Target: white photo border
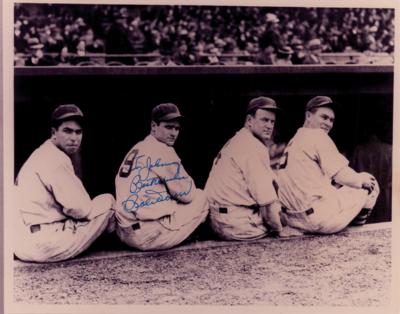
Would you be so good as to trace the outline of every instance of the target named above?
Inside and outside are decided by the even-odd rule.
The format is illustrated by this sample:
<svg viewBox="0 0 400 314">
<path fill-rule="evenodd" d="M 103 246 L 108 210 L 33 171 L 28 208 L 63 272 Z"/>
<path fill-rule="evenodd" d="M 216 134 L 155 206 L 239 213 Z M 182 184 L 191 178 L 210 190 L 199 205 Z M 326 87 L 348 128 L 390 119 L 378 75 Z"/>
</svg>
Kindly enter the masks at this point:
<svg viewBox="0 0 400 314">
<path fill-rule="evenodd" d="M 399 81 L 399 62 L 398 49 L 395 49 L 394 81 L 393 124 L 393 156 L 392 228 L 392 305 L 384 308 L 325 307 L 290 307 L 242 306 L 227 307 L 219 306 L 135 306 L 122 305 L 118 306 L 104 305 L 38 305 L 13 303 L 13 280 L 12 219 L 13 197 L 12 186 L 14 178 L 13 170 L 14 166 L 14 99 L 13 46 L 13 13 L 15 3 L 46 3 L 50 1 L 17 1 L 3 0 L 2 21 L 2 63 L 3 127 L 2 131 L 3 141 L 3 202 L 4 206 L 3 217 L 3 228 L 4 232 L 3 247 L 4 279 L 3 292 L 5 313 L 130 313 L 134 310 L 141 313 L 184 312 L 200 313 L 221 311 L 233 313 L 265 312 L 278 313 L 342 313 L 400 313 L 400 283 L 400 261 L 399 254 L 400 230 L 399 226 L 400 212 L 400 151 L 400 117 L 398 85 Z M 139 1 L 80 1 L 76 0 L 60 1 L 54 0 L 50 3 L 59 4 L 94 4 L 157 5 L 163 4 L 182 5 L 276 6 L 309 7 L 342 7 L 391 8 L 395 9 L 395 47 L 399 47 L 399 21 L 397 17 L 399 13 L 399 1 L 379 1 L 365 0 L 353 2 L 346 0 L 304 0 L 300 1 L 290 0 L 280 0 L 262 1 L 258 0 L 240 1 L 184 0 L 167 1 L 145 0 Z"/>
</svg>

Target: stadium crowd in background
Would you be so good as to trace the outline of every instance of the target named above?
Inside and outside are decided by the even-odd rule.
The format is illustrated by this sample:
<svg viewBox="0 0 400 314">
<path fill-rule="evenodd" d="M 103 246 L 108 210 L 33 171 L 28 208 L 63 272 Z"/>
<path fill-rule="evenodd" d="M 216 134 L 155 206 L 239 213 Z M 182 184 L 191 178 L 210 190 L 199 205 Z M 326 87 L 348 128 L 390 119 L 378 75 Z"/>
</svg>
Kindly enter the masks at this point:
<svg viewBox="0 0 400 314">
<path fill-rule="evenodd" d="M 320 58 L 320 53 L 333 52 L 339 53 L 357 52 L 365 54 L 374 53 L 386 53 L 390 55 L 394 52 L 394 9 L 353 8 L 300 8 L 201 6 L 147 6 L 27 4 L 15 3 L 14 38 L 15 65 L 65 65 L 88 64 L 97 60 L 92 54 L 107 54 L 106 62 L 116 64 L 183 65 L 254 64 L 312 64 L 325 62 Z"/>
</svg>

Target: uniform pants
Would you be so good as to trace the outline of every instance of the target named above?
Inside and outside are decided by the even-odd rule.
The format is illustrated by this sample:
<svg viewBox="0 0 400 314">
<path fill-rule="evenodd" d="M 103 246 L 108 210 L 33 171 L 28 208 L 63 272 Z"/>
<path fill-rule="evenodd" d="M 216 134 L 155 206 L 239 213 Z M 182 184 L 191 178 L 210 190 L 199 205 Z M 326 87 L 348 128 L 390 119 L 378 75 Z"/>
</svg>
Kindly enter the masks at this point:
<svg viewBox="0 0 400 314">
<path fill-rule="evenodd" d="M 81 253 L 89 247 L 103 232 L 107 227 L 110 219 L 114 215 L 114 211 L 110 209 L 100 214 L 91 220 L 81 221 L 70 219 L 63 221 L 43 224 L 30 226 L 25 226 L 21 219 L 17 220 L 17 232 L 15 236 L 15 255 L 20 259 L 24 261 L 43 262 L 54 262 L 66 260 L 74 257 Z"/>
<path fill-rule="evenodd" d="M 210 223 L 213 230 L 218 236 L 225 240 L 249 240 L 258 239 L 266 236 L 268 233 L 267 227 L 264 225 L 263 220 L 259 211 L 255 211 L 247 207 L 237 206 L 224 206 L 216 204 L 211 204 L 210 211 Z"/>
<path fill-rule="evenodd" d="M 369 195 L 367 190 L 353 188 L 345 186 L 341 187 L 331 195 L 315 202 L 312 205 L 312 213 L 308 212 L 308 214 L 304 213 L 286 212 L 282 212 L 282 220 L 284 224 L 300 229 L 306 232 L 325 234 L 332 234 L 343 230 L 360 212 L 364 208 L 368 208 L 372 209 L 376 202 L 379 192 L 379 188 L 377 184 L 375 188 Z"/>
<path fill-rule="evenodd" d="M 130 227 L 122 227 L 117 224 L 116 231 L 121 241 L 129 246 L 143 251 L 154 250 L 161 250 L 168 249 L 177 245 L 183 241 L 207 218 L 209 205 L 205 193 L 201 190 L 197 190 L 196 196 L 192 202 L 188 204 L 179 204 L 174 214 L 155 220 L 138 221 Z"/>
</svg>

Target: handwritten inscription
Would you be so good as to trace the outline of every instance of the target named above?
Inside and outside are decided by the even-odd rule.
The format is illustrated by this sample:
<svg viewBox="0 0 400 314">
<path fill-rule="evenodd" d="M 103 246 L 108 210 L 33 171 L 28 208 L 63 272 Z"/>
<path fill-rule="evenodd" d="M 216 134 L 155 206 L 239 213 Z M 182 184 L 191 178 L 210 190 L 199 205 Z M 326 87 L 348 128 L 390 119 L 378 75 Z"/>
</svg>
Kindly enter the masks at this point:
<svg viewBox="0 0 400 314">
<path fill-rule="evenodd" d="M 191 192 L 192 186 L 192 180 L 187 176 L 181 175 L 180 171 L 182 166 L 179 162 L 162 162 L 161 158 L 160 158 L 153 162 L 150 157 L 140 155 L 135 158 L 131 172 L 132 179 L 130 184 L 129 195 L 122 203 L 124 210 L 130 212 L 134 212 L 141 208 L 162 202 L 178 199 L 187 195 Z M 186 188 L 182 191 L 171 193 L 167 190 L 168 182 L 185 180 L 189 181 Z M 154 177 L 155 172 L 166 173 L 168 174 L 166 176 L 162 177 L 155 175 Z M 158 172 L 156 168 L 160 168 Z M 166 168 L 164 172 L 162 168 Z M 156 186 L 164 186 L 161 188 Z"/>
</svg>

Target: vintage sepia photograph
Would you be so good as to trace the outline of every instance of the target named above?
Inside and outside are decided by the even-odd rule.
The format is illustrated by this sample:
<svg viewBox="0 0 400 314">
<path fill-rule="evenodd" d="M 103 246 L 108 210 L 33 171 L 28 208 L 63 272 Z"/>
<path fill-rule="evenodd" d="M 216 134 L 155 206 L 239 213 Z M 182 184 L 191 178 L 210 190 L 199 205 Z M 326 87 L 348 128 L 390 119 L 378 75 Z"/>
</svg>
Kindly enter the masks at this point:
<svg viewBox="0 0 400 314">
<path fill-rule="evenodd" d="M 5 313 L 120 313 L 141 309 L 161 311 L 226 311 L 254 305 L 256 311 L 300 312 L 398 313 L 398 270 L 395 223 L 400 211 L 396 178 L 397 156 L 395 73 L 395 17 L 398 12 L 394 2 L 356 3 L 339 6 L 323 1 L 303 4 L 268 2 L 236 2 L 140 3 L 131 1 L 115 2 L 35 2 L 11 2 L 5 6 L 5 66 L 4 139 L 5 309 Z"/>
</svg>

